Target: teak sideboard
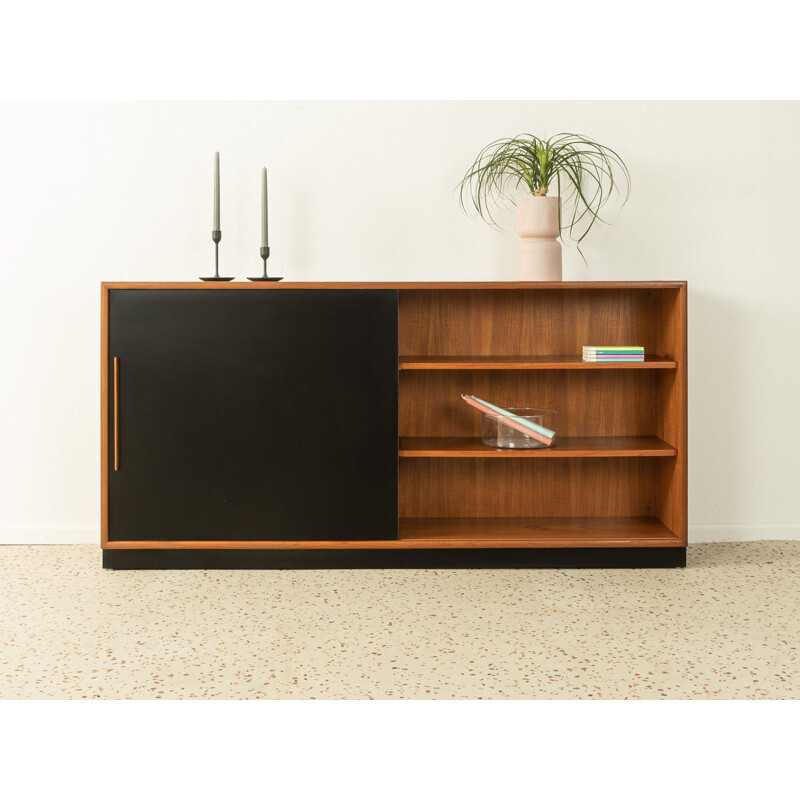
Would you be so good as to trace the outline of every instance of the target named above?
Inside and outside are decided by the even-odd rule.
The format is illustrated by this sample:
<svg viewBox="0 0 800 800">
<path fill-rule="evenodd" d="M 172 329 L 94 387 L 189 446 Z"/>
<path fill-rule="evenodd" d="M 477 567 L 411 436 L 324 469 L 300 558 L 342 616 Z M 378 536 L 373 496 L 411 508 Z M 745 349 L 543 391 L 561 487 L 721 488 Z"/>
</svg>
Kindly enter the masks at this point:
<svg viewBox="0 0 800 800">
<path fill-rule="evenodd" d="M 687 562 L 687 285 L 674 282 L 447 283 L 103 283 L 102 289 L 102 565 L 112 568 L 603 567 L 677 567 Z M 461 393 L 477 395 L 501 406 L 550 408 L 558 412 L 556 445 L 544 450 L 499 450 L 480 444 L 481 415 L 461 401 Z M 583 363 L 580 349 L 586 345 L 643 345 L 647 357 L 640 363 Z"/>
</svg>

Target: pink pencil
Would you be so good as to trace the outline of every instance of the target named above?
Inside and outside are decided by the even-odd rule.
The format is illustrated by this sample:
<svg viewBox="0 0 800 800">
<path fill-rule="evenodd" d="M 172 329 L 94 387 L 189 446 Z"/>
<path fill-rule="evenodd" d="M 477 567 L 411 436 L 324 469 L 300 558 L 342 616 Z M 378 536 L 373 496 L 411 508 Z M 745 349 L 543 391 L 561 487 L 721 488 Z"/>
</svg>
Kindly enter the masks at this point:
<svg viewBox="0 0 800 800">
<path fill-rule="evenodd" d="M 537 441 L 546 445 L 552 444 L 553 439 L 545 436 L 521 424 L 512 418 L 500 416 L 492 409 L 484 405 L 473 397 L 462 394 L 461 396 L 464 401 L 475 408 L 494 417 L 499 421 L 511 428 Z"/>
</svg>

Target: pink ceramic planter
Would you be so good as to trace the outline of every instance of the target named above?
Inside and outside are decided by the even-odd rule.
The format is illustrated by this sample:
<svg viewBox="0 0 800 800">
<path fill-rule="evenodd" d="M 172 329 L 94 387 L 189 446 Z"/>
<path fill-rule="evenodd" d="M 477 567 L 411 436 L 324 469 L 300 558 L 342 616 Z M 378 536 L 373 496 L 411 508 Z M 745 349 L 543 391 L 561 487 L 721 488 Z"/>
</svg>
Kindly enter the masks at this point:
<svg viewBox="0 0 800 800">
<path fill-rule="evenodd" d="M 543 196 L 535 196 L 531 194 L 518 199 L 516 207 L 517 228 L 520 239 L 518 254 L 518 265 L 519 279 L 525 281 L 562 281 L 562 255 L 561 244 L 556 240 L 560 233 L 559 218 L 559 197 Z"/>
</svg>

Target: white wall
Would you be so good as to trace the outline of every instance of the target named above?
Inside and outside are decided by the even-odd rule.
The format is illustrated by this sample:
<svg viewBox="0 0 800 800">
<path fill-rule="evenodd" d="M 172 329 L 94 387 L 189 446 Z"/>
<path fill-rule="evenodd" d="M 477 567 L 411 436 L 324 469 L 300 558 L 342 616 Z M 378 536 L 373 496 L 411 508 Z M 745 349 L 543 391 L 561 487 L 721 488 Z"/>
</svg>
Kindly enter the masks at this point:
<svg viewBox="0 0 800 800">
<path fill-rule="evenodd" d="M 213 269 L 211 234 L 212 152 L 222 153 L 222 272 L 243 276 L 258 271 L 260 166 L 270 168 L 270 268 L 292 280 L 498 280 L 515 278 L 515 233 L 498 233 L 460 211 L 453 189 L 480 148 L 493 139 L 522 132 L 550 135 L 562 131 L 583 132 L 618 150 L 631 170 L 634 185 L 628 206 L 586 239 L 587 271 L 573 247 L 564 249 L 566 279 L 687 279 L 690 287 L 690 517 L 692 539 L 800 538 L 799 296 L 800 268 L 800 162 L 794 155 L 800 135 L 800 103 L 472 102 L 45 103 L 5 105 L 0 120 L 0 221 L 2 225 L 0 306 L 0 541 L 99 541 L 100 282 L 104 280 L 190 280 Z"/>
</svg>

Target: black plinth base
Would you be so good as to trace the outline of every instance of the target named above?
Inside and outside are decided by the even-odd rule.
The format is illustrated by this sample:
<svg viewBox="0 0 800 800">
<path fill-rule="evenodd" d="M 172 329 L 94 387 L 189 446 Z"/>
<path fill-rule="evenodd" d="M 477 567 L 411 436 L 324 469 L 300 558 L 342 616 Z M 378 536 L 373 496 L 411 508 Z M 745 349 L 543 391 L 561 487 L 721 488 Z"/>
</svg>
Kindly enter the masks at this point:
<svg viewBox="0 0 800 800">
<path fill-rule="evenodd" d="M 190 549 L 163 550 L 159 549 L 103 550 L 103 567 L 110 569 L 364 569 L 439 568 L 541 568 L 562 569 L 585 568 L 669 568 L 686 566 L 686 548 L 672 547 L 649 547 L 645 548 L 609 548 L 517 549 L 509 548 L 487 549 L 328 549 L 320 550 L 298 549 L 254 549 L 250 550 Z"/>
<path fill-rule="evenodd" d="M 199 280 L 204 281 L 218 282 L 222 282 L 231 281 L 235 279 L 235 277 L 200 277 Z"/>
<path fill-rule="evenodd" d="M 262 281 L 270 282 L 274 282 L 283 280 L 283 277 L 266 277 L 260 276 L 258 277 L 248 277 L 247 279 L 251 281 L 257 282 Z"/>
</svg>

